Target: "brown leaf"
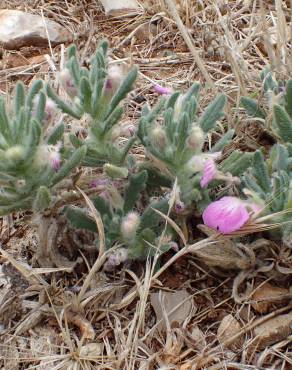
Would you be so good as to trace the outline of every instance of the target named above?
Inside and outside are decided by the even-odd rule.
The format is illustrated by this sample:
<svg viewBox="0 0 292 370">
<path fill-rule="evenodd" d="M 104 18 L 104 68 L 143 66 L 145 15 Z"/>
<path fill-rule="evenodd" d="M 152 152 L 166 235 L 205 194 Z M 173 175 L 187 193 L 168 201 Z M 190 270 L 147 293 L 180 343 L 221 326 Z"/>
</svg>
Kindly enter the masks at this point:
<svg viewBox="0 0 292 370">
<path fill-rule="evenodd" d="M 196 324 L 191 330 L 190 337 L 194 342 L 194 347 L 199 350 L 203 350 L 206 346 L 206 338 L 204 334 L 201 330 Z"/>
<path fill-rule="evenodd" d="M 280 303 L 286 300 L 289 293 L 289 290 L 287 289 L 271 285 L 270 283 L 266 282 L 266 283 L 262 285 L 256 290 L 252 296 L 253 303 L 252 301 L 251 305 L 257 312 L 261 313 L 265 313 L 269 311 L 271 307 L 274 302 L 280 302 Z"/>
<path fill-rule="evenodd" d="M 158 323 L 156 328 L 160 331 L 165 331 L 167 327 L 166 320 L 168 320 L 170 327 L 173 327 L 181 324 L 192 313 L 193 309 L 193 302 L 191 296 L 184 290 L 173 292 L 167 292 L 151 293 L 150 298 L 151 304 L 154 309 Z"/>
<path fill-rule="evenodd" d="M 277 316 L 265 322 L 258 326 L 254 330 L 255 342 L 254 342 L 257 347 L 261 349 L 280 341 L 292 334 L 292 312 Z"/>
<path fill-rule="evenodd" d="M 224 317 L 219 326 L 217 331 L 217 335 L 220 342 L 224 342 L 224 341 L 238 333 L 241 329 L 241 326 L 239 322 L 230 314 L 228 314 L 228 315 Z M 242 337 L 236 339 L 233 343 L 230 343 L 226 346 L 231 349 L 240 347 L 242 344 Z"/>
</svg>

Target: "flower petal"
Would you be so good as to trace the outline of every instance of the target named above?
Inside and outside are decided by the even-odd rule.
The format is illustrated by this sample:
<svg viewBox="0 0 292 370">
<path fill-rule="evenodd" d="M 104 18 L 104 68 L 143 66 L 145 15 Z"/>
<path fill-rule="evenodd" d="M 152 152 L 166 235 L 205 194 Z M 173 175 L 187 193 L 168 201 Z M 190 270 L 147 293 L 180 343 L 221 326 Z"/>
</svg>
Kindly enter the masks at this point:
<svg viewBox="0 0 292 370">
<path fill-rule="evenodd" d="M 202 188 L 203 188 L 207 187 L 210 182 L 215 178 L 217 170 L 216 169 L 216 165 L 213 159 L 209 159 L 204 163 L 203 175 L 200 181 L 200 184 Z"/>
<path fill-rule="evenodd" d="M 167 87 L 164 87 L 158 84 L 155 84 L 154 87 L 155 92 L 161 95 L 170 95 L 172 93 L 172 89 Z"/>
<path fill-rule="evenodd" d="M 240 229 L 248 220 L 250 216 L 246 208 L 245 202 L 235 197 L 226 196 L 221 199 L 210 204 L 204 211 L 202 216 L 203 218 L 204 224 L 211 228 L 215 229 L 224 234 L 230 233 Z"/>
</svg>

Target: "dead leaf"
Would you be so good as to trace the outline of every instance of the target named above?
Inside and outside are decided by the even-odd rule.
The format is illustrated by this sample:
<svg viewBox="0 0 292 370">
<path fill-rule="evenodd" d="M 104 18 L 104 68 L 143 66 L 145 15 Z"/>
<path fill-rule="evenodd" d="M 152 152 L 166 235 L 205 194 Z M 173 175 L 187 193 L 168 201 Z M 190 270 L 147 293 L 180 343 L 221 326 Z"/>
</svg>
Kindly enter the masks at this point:
<svg viewBox="0 0 292 370">
<path fill-rule="evenodd" d="M 195 325 L 192 329 L 190 335 L 191 339 L 195 342 L 194 347 L 200 350 L 203 350 L 206 346 L 206 337 L 197 325 Z"/>
<path fill-rule="evenodd" d="M 69 323 L 71 323 L 79 328 L 80 332 L 81 332 L 82 338 L 93 340 L 95 336 L 95 332 L 90 322 L 82 316 L 78 314 L 73 313 L 67 310 L 66 314 L 66 318 Z"/>
<path fill-rule="evenodd" d="M 276 302 L 280 302 L 280 303 L 286 300 L 287 300 L 289 294 L 289 290 L 287 289 L 271 285 L 270 283 L 266 282 L 266 283 L 262 285 L 256 290 L 252 296 L 253 303 L 252 301 L 251 305 L 257 312 L 261 313 L 265 313 L 269 311 L 271 307 L 272 304 Z"/>
<path fill-rule="evenodd" d="M 85 358 L 83 359 L 89 358 L 93 359 L 101 355 L 103 346 L 101 343 L 89 343 L 83 346 L 82 346 L 79 353 L 80 357 Z"/>
<path fill-rule="evenodd" d="M 260 349 L 262 349 L 286 338 L 292 334 L 292 312 L 277 316 L 265 322 L 258 326 L 254 330 L 255 342 L 255 346 Z"/>
<path fill-rule="evenodd" d="M 241 326 L 239 322 L 230 314 L 228 314 L 228 315 L 224 317 L 219 326 L 217 331 L 217 335 L 220 342 L 224 342 L 225 341 L 236 334 L 241 330 Z M 239 338 L 238 338 L 233 342 L 225 346 L 228 348 L 235 349 L 241 346 L 242 346 L 242 337 L 241 337 Z"/>
<path fill-rule="evenodd" d="M 154 309 L 156 315 L 157 321 L 157 329 L 160 331 L 164 331 L 167 329 L 166 320 L 169 322 L 169 326 L 172 327 L 180 325 L 184 320 L 190 316 L 194 308 L 192 298 L 184 289 L 180 291 L 173 292 L 165 292 L 151 293 L 150 298 L 151 304 Z"/>
</svg>

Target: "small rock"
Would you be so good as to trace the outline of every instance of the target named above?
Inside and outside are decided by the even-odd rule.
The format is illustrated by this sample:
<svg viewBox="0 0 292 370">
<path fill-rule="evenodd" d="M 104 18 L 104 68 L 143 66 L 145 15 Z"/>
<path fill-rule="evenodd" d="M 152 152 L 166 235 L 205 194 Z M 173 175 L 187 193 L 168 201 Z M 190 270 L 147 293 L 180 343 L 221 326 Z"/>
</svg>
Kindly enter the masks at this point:
<svg viewBox="0 0 292 370">
<path fill-rule="evenodd" d="M 0 10 L 0 43 L 3 45 L 4 49 L 18 49 L 24 46 L 47 46 L 48 42 L 48 36 L 49 34 L 49 39 L 52 45 L 54 45 L 67 42 L 72 40 L 72 35 L 65 28 L 54 21 L 44 18 L 40 16 L 16 10 L 3 9 L 5 10 Z"/>
<path fill-rule="evenodd" d="M 255 328 L 254 331 L 255 340 L 254 345 L 258 348 L 262 349 L 268 346 L 285 339 L 292 333 L 292 312 L 277 316 L 263 323 Z"/>
<path fill-rule="evenodd" d="M 155 312 L 158 324 L 157 329 L 161 332 L 167 330 L 167 326 L 164 320 L 168 320 L 170 327 L 178 326 L 184 322 L 187 318 L 192 316 L 194 309 L 192 297 L 184 289 L 179 291 L 171 292 L 167 292 L 151 293 L 150 298 L 151 304 Z"/>
<path fill-rule="evenodd" d="M 235 335 L 241 330 L 241 326 L 239 322 L 230 314 L 228 314 L 228 315 L 224 317 L 219 326 L 217 331 L 217 335 L 220 342 L 223 342 L 228 339 Z M 238 337 L 234 342 L 228 344 L 226 347 L 231 349 L 238 348 L 242 345 L 242 337 Z"/>
<path fill-rule="evenodd" d="M 141 8 L 136 0 L 101 0 L 101 2 L 104 8 L 106 15 L 114 15 L 136 11 L 140 10 Z"/>
<path fill-rule="evenodd" d="M 289 294 L 289 290 L 284 288 L 274 286 L 269 283 L 264 283 L 260 288 L 256 290 L 252 296 L 253 303 L 252 301 L 251 305 L 257 312 L 262 313 L 267 313 L 273 303 L 281 303 L 287 299 L 287 295 Z"/>
</svg>

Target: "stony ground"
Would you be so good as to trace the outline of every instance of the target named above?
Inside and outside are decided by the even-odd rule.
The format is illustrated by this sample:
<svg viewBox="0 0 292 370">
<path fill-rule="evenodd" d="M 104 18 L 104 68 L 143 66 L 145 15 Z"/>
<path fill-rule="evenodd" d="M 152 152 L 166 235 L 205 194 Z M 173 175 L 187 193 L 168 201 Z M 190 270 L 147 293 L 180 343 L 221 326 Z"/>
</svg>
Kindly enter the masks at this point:
<svg viewBox="0 0 292 370">
<path fill-rule="evenodd" d="M 60 272 L 46 273 L 35 268 L 33 257 L 38 242 L 35 231 L 26 214 L 1 219 L 0 296 L 0 366 L 3 370 L 16 369 L 213 369 L 292 369 L 292 293 L 291 288 L 292 252 L 278 243 L 267 240 L 264 234 L 260 236 L 261 245 L 253 247 L 257 257 L 269 262 L 269 270 L 265 271 L 255 266 L 249 270 L 223 269 L 231 263 L 224 254 L 213 258 L 222 258 L 222 269 L 218 270 L 206 263 L 206 256 L 191 254 L 178 258 L 173 251 L 164 256 L 160 270 L 152 271 L 150 264 L 135 264 L 112 274 L 101 271 L 92 278 L 90 289 L 80 302 L 77 298 L 88 270 L 85 263 L 77 266 L 73 273 Z M 101 38 L 105 37 L 110 41 L 112 58 L 139 65 L 140 75 L 134 91 L 128 100 L 124 120 L 136 124 L 141 107 L 146 102 L 152 105 L 157 98 L 152 88 L 154 82 L 185 91 L 196 80 L 206 86 L 202 96 L 202 105 L 206 104 L 219 90 L 225 92 L 229 99 L 226 124 L 235 129 L 237 135 L 229 151 L 239 148 L 250 151 L 263 145 L 268 149 L 272 143 L 271 138 L 258 122 L 252 121 L 232 107 L 239 107 L 239 96 L 260 92 L 259 73 L 265 65 L 272 64 L 281 78 L 290 75 L 289 60 L 292 3 L 288 1 L 208 0 L 204 1 L 177 0 L 176 4 L 181 18 L 195 46 L 196 54 L 187 46 L 186 41 L 163 0 L 143 1 L 144 11 L 131 16 L 106 17 L 99 2 L 87 0 L 46 1 L 28 0 L 1 0 L 1 8 L 19 9 L 53 19 L 67 28 L 74 36 L 79 52 L 85 64 Z M 45 47 L 25 47 L 18 50 L 2 50 L 0 54 L 0 92 L 8 95 L 19 78 L 29 85 L 35 76 L 47 79 L 55 79 L 55 72 L 46 55 L 58 71 L 63 48 L 59 45 L 53 48 Z M 287 43 L 280 51 L 277 36 L 281 31 L 279 3 L 282 11 L 287 17 Z M 64 236 L 60 243 L 66 255 L 74 259 L 78 254 L 72 250 L 72 241 L 69 237 L 70 230 L 64 229 Z M 184 234 L 190 244 L 205 236 L 190 224 Z M 87 255 L 89 266 L 93 264 L 97 256 L 93 253 Z M 239 240 L 250 247 L 253 237 L 246 237 Z M 203 62 L 204 71 L 195 62 L 197 57 Z M 233 256 L 235 265 L 245 255 Z M 282 65 L 283 50 L 288 63 Z M 139 156 L 144 155 L 137 146 L 135 154 Z M 161 311 L 161 301 L 166 306 L 166 312 Z M 210 78 L 214 84 L 206 84 L 206 78 Z"/>
</svg>

